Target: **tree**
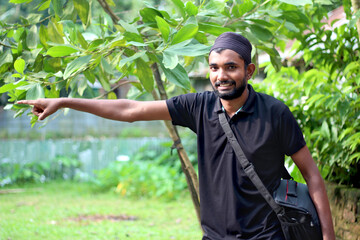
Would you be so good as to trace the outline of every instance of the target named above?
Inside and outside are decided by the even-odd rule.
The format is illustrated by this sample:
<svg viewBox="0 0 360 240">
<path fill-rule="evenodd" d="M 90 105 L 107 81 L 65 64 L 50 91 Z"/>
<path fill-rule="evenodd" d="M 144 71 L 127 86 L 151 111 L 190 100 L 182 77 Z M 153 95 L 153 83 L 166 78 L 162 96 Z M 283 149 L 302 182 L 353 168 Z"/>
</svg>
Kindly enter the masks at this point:
<svg viewBox="0 0 360 240">
<path fill-rule="evenodd" d="M 90 85 L 98 81 L 107 93 L 101 97 L 115 98 L 114 89 L 120 86 L 118 83 L 126 76 L 136 76 L 138 80 L 130 82 L 137 91 L 150 94 L 156 99 L 166 99 L 175 87 L 184 93 L 194 91 L 187 73 L 196 68 L 198 63 L 206 61 L 210 43 L 220 34 L 227 31 L 242 32 L 254 45 L 253 58 L 256 63 L 259 53 L 264 52 L 270 56 L 271 64 L 275 70 L 280 70 L 282 65 L 278 49 L 284 50 L 288 40 L 293 38 L 311 24 L 311 19 L 303 13 L 314 6 L 311 0 L 290 1 L 260 0 L 229 1 L 205 0 L 185 3 L 180 0 L 163 1 L 159 6 L 146 5 L 132 21 L 126 21 L 112 11 L 115 4 L 112 0 L 87 1 L 83 0 L 41 0 L 36 6 L 37 13 L 32 13 L 21 18 L 21 22 L 12 24 L 1 21 L 0 40 L 0 93 L 8 93 L 9 103 L 5 108 L 14 110 L 18 116 L 26 112 L 28 107 L 11 103 L 23 99 L 50 98 L 59 97 L 61 93 L 71 97 L 83 97 L 92 90 Z M 182 145 L 176 128 L 166 121 L 166 126 L 178 152 L 198 216 L 200 211 L 197 176 Z M 35 3 L 31 0 L 9 0 L 13 4 Z M 30 113 L 32 126 L 38 119 Z M 321 0 L 327 4 L 332 3 Z"/>
</svg>

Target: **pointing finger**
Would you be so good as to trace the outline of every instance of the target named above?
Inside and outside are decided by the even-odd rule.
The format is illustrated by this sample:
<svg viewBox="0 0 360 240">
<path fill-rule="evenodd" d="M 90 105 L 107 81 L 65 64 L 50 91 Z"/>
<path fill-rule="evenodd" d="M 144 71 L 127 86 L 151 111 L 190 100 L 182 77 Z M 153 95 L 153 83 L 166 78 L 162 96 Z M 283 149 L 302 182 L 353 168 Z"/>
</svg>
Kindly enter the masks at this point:
<svg viewBox="0 0 360 240">
<path fill-rule="evenodd" d="M 36 103 L 36 101 L 32 100 L 19 100 L 21 101 L 17 101 L 16 104 L 20 104 L 35 105 Z"/>
</svg>

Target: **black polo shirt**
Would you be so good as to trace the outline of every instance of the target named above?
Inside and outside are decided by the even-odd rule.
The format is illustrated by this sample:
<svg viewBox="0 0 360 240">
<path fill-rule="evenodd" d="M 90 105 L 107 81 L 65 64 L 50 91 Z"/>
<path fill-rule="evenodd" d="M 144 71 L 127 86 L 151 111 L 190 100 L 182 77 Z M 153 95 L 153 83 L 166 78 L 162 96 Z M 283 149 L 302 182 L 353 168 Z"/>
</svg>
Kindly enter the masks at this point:
<svg viewBox="0 0 360 240">
<path fill-rule="evenodd" d="M 198 140 L 198 159 L 201 211 L 201 224 L 204 231 L 204 239 L 218 240 L 225 239 L 282 240 L 283 236 L 278 220 L 272 210 L 243 171 L 230 144 L 229 144 L 218 119 L 218 113 L 222 111 L 220 99 L 212 92 L 204 92 L 181 95 L 167 100 L 167 105 L 174 124 L 189 128 L 197 134 Z M 258 174 L 267 188 L 271 193 L 278 186 L 282 173 L 285 155 L 292 155 L 302 148 L 305 144 L 302 133 L 295 119 L 287 106 L 273 97 L 253 91 L 252 85 L 248 85 L 249 96 L 241 111 L 229 119 L 229 123 L 234 132 L 237 139 L 247 157 L 253 164 Z"/>
</svg>

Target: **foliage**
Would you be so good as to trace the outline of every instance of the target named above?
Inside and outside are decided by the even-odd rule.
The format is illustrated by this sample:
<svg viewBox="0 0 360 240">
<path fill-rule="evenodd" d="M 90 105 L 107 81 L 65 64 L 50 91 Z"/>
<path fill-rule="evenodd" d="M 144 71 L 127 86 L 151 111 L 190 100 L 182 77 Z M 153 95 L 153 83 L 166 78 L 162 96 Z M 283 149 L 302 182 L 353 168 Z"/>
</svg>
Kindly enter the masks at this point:
<svg viewBox="0 0 360 240">
<path fill-rule="evenodd" d="M 187 186 L 184 176 L 175 169 L 147 162 L 132 162 L 117 162 L 111 163 L 108 168 L 96 171 L 96 178 L 95 182 L 98 191 L 114 189 L 118 193 L 123 196 L 140 197 L 150 197 L 170 199 L 176 199 L 183 193 Z"/>
<path fill-rule="evenodd" d="M 328 16 L 319 5 L 304 12 L 304 16 L 311 22 L 311 31 L 304 35 L 296 34 L 296 41 L 297 50 L 294 56 L 301 56 L 307 64 L 307 71 L 302 71 L 293 66 L 283 67 L 278 73 L 270 65 L 266 66 L 267 76 L 266 80 L 257 86 L 264 91 L 281 99 L 289 106 L 303 129 L 307 143 L 310 149 L 321 168 L 324 176 L 329 180 L 360 188 L 360 127 L 359 120 L 360 94 L 359 41 L 355 24 L 356 17 L 347 10 L 347 17 L 351 24 L 335 26 L 336 22 L 332 23 L 332 29 L 326 29 L 324 21 L 319 21 Z"/>
<path fill-rule="evenodd" d="M 115 25 L 104 11 L 98 19 L 93 15 L 91 9 L 101 9 L 96 1 L 68 2 L 58 1 L 43 1 L 36 7 L 38 13 L 22 17 L 21 22 L 12 24 L 1 21 L 0 39 L 1 43 L 1 55 L 0 78 L 3 85 L 0 89 L 0 93 L 8 93 L 10 103 L 22 99 L 33 99 L 43 97 L 58 97 L 64 94 L 70 97 L 80 97 L 91 91 L 91 86 L 97 81 L 101 84 L 109 98 L 114 98 L 113 87 L 127 76 L 136 76 L 138 80 L 132 82 L 138 91 L 152 92 L 154 88 L 153 68 L 160 69 L 167 90 L 175 86 L 185 91 L 192 91 L 187 72 L 197 67 L 198 62 L 204 62 L 209 49 L 208 42 L 225 31 L 240 31 L 253 42 L 257 54 L 260 50 L 267 52 L 276 68 L 280 67 L 280 58 L 275 46 L 284 46 L 290 29 L 294 32 L 299 32 L 299 26 L 307 26 L 309 21 L 303 18 L 303 5 L 310 4 L 308 0 L 303 0 L 291 5 L 284 1 L 247 1 L 240 3 L 234 1 L 222 2 L 214 0 L 210 1 L 203 1 L 196 5 L 191 2 L 184 3 L 178 0 L 174 0 L 170 3 L 164 3 L 160 9 L 150 5 L 140 10 L 137 17 L 128 22 L 120 19 Z M 9 104 L 6 108 L 16 110 L 16 116 L 23 114 L 27 107 Z M 32 123 L 36 123 L 36 117 L 32 116 Z M 10 1 L 14 3 L 21 3 L 24 1 Z"/>
<path fill-rule="evenodd" d="M 180 161 L 177 160 L 177 156 L 173 155 L 170 150 L 167 150 L 159 153 L 152 148 L 150 143 L 140 149 L 135 155 L 131 157 L 129 162 L 113 162 L 106 168 L 101 170 L 95 171 L 95 178 L 94 182 L 96 191 L 106 191 L 113 190 L 123 196 L 135 197 L 160 198 L 171 200 L 181 197 L 187 185 L 184 175 L 182 174 Z M 189 148 L 189 157 L 194 165 L 196 165 L 196 149 Z M 194 141 L 194 138 L 186 137 L 184 141 L 186 144 Z M 172 143 L 170 142 L 164 144 L 170 148 Z"/>
<path fill-rule="evenodd" d="M 0 186 L 2 187 L 6 185 L 13 184 L 21 184 L 33 182 L 36 183 L 42 183 L 46 181 L 54 180 L 67 179 L 74 179 L 76 174 L 80 167 L 80 162 L 75 158 L 66 157 L 62 156 L 58 156 L 50 161 L 44 161 L 21 164 L 9 162 L 1 163 L 0 166 Z"/>
</svg>

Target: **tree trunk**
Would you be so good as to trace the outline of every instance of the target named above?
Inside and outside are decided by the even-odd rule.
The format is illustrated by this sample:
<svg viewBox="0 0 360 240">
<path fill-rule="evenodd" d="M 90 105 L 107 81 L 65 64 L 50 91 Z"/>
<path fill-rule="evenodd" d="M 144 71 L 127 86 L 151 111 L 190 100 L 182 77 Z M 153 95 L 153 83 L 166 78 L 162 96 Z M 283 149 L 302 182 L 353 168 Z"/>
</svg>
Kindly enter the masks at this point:
<svg viewBox="0 0 360 240">
<path fill-rule="evenodd" d="M 352 5 L 354 13 L 355 14 L 360 8 L 360 0 L 351 0 Z M 356 23 L 358 33 L 359 41 L 360 39 L 360 19 L 358 19 Z"/>
<path fill-rule="evenodd" d="M 176 127 L 169 121 L 164 121 L 165 124 L 170 136 L 174 143 L 173 148 L 176 148 L 181 163 L 182 169 L 186 177 L 187 182 L 188 186 L 196 212 L 200 224 L 200 206 L 199 189 L 198 178 L 193 166 L 190 161 L 186 152 L 182 144 Z M 161 100 L 165 100 L 168 98 L 164 87 L 162 82 L 158 67 L 155 62 L 151 67 L 157 84 Z M 153 93 L 154 100 L 159 99 L 157 95 Z"/>
</svg>

